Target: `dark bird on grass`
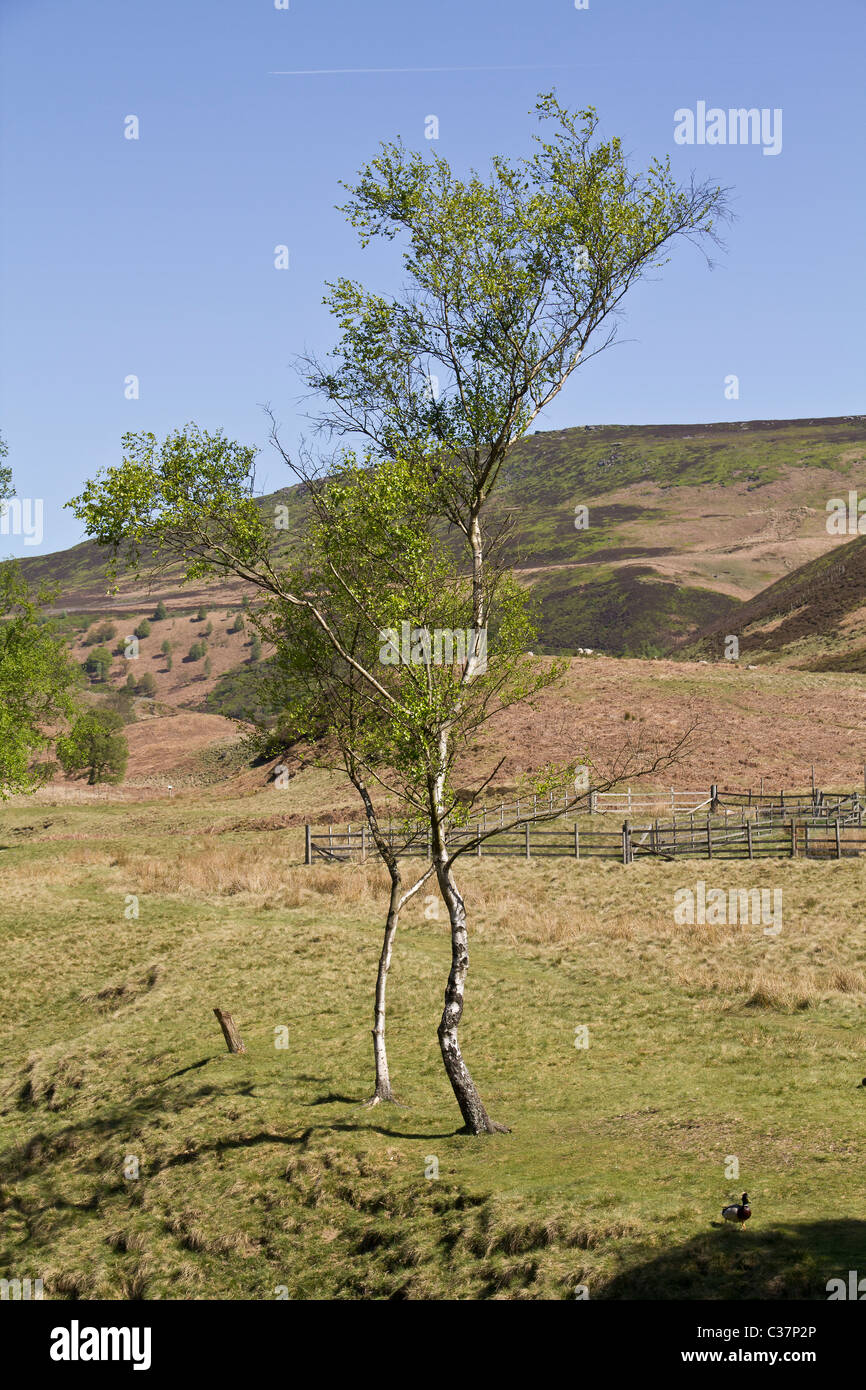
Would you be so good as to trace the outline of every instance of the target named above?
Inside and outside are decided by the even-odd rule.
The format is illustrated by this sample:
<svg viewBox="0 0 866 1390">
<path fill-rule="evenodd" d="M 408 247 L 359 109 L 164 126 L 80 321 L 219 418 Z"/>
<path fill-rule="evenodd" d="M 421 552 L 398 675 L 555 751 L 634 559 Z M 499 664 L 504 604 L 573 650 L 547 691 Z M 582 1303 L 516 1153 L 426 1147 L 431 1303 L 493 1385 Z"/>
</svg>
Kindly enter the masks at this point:
<svg viewBox="0 0 866 1390">
<path fill-rule="evenodd" d="M 732 1203 L 727 1205 L 722 1208 L 722 1215 L 725 1220 L 734 1223 L 739 1223 L 741 1227 L 751 1217 L 751 1209 L 748 1194 L 744 1192 L 740 1203 Z"/>
</svg>

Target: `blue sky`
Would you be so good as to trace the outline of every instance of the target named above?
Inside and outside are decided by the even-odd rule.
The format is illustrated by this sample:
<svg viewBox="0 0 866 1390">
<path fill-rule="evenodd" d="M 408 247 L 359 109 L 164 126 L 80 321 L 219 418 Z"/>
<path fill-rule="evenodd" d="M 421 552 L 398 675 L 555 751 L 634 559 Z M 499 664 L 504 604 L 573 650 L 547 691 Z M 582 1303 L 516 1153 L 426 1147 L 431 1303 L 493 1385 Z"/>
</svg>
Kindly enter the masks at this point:
<svg viewBox="0 0 866 1390">
<path fill-rule="evenodd" d="M 122 433 L 147 428 L 160 435 L 189 420 L 263 447 L 258 480 L 268 490 L 286 482 L 284 466 L 267 448 L 262 402 L 272 403 L 290 445 L 307 429 L 293 359 L 306 349 L 326 350 L 333 332 L 321 300 L 325 281 L 346 273 L 386 291 L 398 283 L 397 252 L 361 251 L 336 207 L 343 181 L 392 137 L 425 149 L 425 118 L 439 117 L 438 151 L 461 169 L 485 166 L 491 153 L 528 153 L 536 92 L 554 87 L 565 105 L 598 107 L 604 135 L 619 134 L 637 163 L 670 153 L 674 172 L 730 184 L 737 219 L 726 234 L 728 249 L 711 273 L 699 252 L 683 245 L 659 279 L 632 292 L 617 346 L 583 368 L 549 412 L 541 427 L 838 415 L 863 412 L 864 54 L 864 0 L 725 0 L 592 0 L 580 11 L 571 0 L 291 0 L 287 11 L 268 0 L 3 0 L 0 4 L 0 417 L 18 496 L 44 499 L 43 542 L 0 536 L 0 553 L 37 554 L 81 540 L 80 524 L 61 506 L 98 467 L 119 460 Z M 758 144 L 676 144 L 674 112 L 706 106 L 782 109 L 782 151 L 766 156 Z M 278 243 L 290 247 L 290 270 L 273 268 Z M 124 139 L 126 116 L 139 117 L 140 139 Z M 739 378 L 739 399 L 725 399 L 725 377 Z M 125 399 L 124 381 L 139 378 L 139 400 Z"/>
</svg>

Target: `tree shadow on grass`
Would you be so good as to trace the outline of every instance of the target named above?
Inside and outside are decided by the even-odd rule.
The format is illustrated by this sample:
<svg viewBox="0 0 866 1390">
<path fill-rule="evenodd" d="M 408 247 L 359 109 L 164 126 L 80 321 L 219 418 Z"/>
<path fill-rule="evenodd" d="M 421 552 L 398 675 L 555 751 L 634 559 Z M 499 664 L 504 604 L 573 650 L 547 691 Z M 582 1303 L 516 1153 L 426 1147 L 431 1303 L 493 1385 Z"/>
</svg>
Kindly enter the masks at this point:
<svg viewBox="0 0 866 1390">
<path fill-rule="evenodd" d="M 186 1165 L 210 1153 L 220 1154 L 226 1151 L 251 1148 L 266 1144 L 286 1146 L 306 1146 L 313 1131 L 309 1128 L 300 1133 L 292 1135 L 278 1134 L 271 1131 L 260 1131 L 255 1134 L 215 1140 L 211 1143 L 201 1145 L 193 1149 L 176 1154 L 169 1158 L 155 1161 L 151 1170 L 155 1172 Z"/>
<path fill-rule="evenodd" d="M 866 1220 L 846 1218 L 762 1227 L 750 1223 L 746 1228 L 715 1228 L 665 1252 L 631 1264 L 607 1283 L 597 1296 L 609 1300 L 648 1299 L 827 1300 L 827 1280 L 841 1277 L 847 1286 L 849 1271 L 859 1271 L 858 1277 L 866 1277 Z"/>
<path fill-rule="evenodd" d="M 131 1098 L 128 1104 L 115 1103 L 98 1115 L 93 1115 L 50 1132 L 43 1128 L 36 1129 L 27 1139 L 12 1145 L 0 1153 L 0 1181 L 10 1183 L 22 1181 L 45 1167 L 46 1163 L 68 1156 L 82 1158 L 85 1170 L 102 1171 L 94 1154 L 82 1155 L 81 1150 L 90 1142 L 115 1138 L 119 1134 L 134 1134 L 140 1127 L 154 1117 L 168 1113 L 179 1114 L 218 1093 L 222 1097 L 242 1093 L 244 1083 L 239 1078 L 237 1083 L 219 1086 L 204 1084 L 182 1096 L 175 1091 L 165 1094 L 160 1083 L 152 1083 L 151 1087 Z M 41 1110 L 34 1107 L 34 1119 L 38 1117 L 44 1123 L 47 1118 Z"/>
<path fill-rule="evenodd" d="M 253 1086 L 245 1077 L 237 1076 L 233 1082 L 204 1083 L 186 1092 L 166 1087 L 168 1082 L 191 1071 L 196 1071 L 213 1058 L 205 1058 L 146 1086 L 139 1093 L 101 1112 L 55 1130 L 36 1127 L 27 1139 L 0 1151 L 0 1181 L 11 1185 L 27 1179 L 50 1163 L 70 1157 L 84 1173 L 102 1174 L 100 1158 L 89 1146 L 137 1132 L 152 1119 L 170 1112 L 176 1116 L 190 1110 L 217 1094 L 221 1099 L 250 1094 Z M 288 1125 L 281 1133 L 272 1128 L 245 1135 L 235 1133 L 153 1161 L 151 1171 L 182 1166 L 208 1154 L 272 1144 L 278 1146 L 306 1146 L 314 1133 L 342 1132 L 361 1134 L 372 1131 L 387 1137 L 424 1141 L 448 1138 L 462 1130 L 428 1132 L 422 1127 L 412 1132 L 360 1120 L 336 1120 L 306 1127 Z M 321 1103 L 354 1103 L 351 1098 L 334 1095 L 320 1098 Z M 44 1124 L 48 1117 L 34 1106 L 33 1119 Z"/>
<path fill-rule="evenodd" d="M 347 1132 L 352 1133 L 363 1133 L 371 1131 L 381 1134 L 386 1137 L 413 1140 L 421 1140 L 444 1139 L 467 1133 L 464 1125 L 451 1130 L 431 1132 L 422 1128 L 413 1132 L 401 1130 L 367 1122 L 352 1123 L 345 1121 L 336 1121 L 327 1125 L 316 1126 L 317 1129 Z"/>
<path fill-rule="evenodd" d="M 308 1108 L 318 1106 L 335 1103 L 354 1104 L 360 1105 L 364 1099 L 361 1097 L 353 1097 L 340 1094 L 333 1092 L 314 1098 L 313 1100 L 305 1103 Z"/>
</svg>

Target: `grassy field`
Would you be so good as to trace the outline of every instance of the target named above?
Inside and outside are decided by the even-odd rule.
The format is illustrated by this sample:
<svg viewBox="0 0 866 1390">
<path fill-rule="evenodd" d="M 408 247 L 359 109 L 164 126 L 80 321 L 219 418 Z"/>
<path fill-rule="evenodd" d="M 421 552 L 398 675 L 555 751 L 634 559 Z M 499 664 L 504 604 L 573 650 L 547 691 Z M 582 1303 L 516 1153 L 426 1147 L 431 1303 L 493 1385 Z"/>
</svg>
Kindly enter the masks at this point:
<svg viewBox="0 0 866 1390">
<path fill-rule="evenodd" d="M 866 1224 L 861 1215 L 866 1056 L 866 938 L 860 913 L 862 870 L 856 863 L 648 864 L 468 862 L 462 874 L 471 911 L 473 953 L 462 1041 L 490 1112 L 513 1132 L 483 1139 L 466 1137 L 437 1052 L 436 1029 L 449 959 L 447 922 L 422 901 L 407 914 L 398 936 L 390 990 L 390 1068 L 404 1107 L 359 1108 L 372 1087 L 371 998 L 382 916 L 381 882 L 374 867 L 302 867 L 300 829 L 276 827 L 285 792 L 228 800 L 203 795 L 136 805 L 7 808 L 2 814 L 2 1103 L 0 1149 L 3 1277 L 44 1277 L 46 1297 L 109 1298 L 409 1298 L 573 1298 L 580 1284 L 595 1298 L 825 1298 L 826 1279 L 866 1266 Z M 710 885 L 782 888 L 783 931 L 772 939 L 755 926 L 679 927 L 673 921 L 673 891 L 703 879 Z M 722 1203 L 748 1189 L 755 1214 L 744 1232 L 717 1224 Z M 249 1050 L 228 1055 L 211 1009 L 232 1011 Z M 575 1047 L 575 1028 L 589 1027 L 589 1047 Z M 724 1175 L 736 1155 L 739 1177 Z"/>
</svg>

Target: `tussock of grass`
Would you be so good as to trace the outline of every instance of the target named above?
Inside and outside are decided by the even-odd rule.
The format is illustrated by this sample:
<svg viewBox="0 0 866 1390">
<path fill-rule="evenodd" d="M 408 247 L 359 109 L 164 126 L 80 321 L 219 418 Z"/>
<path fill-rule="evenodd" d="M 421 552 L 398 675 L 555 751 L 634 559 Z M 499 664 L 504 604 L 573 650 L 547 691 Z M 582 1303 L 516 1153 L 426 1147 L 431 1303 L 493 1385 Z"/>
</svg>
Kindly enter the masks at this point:
<svg viewBox="0 0 866 1390">
<path fill-rule="evenodd" d="M 784 1012 L 799 1011 L 813 1007 L 819 1001 L 819 993 L 814 980 L 792 981 L 766 970 L 753 978 L 748 987 L 749 991 L 745 1004 L 747 1008 L 775 1009 Z"/>
</svg>

